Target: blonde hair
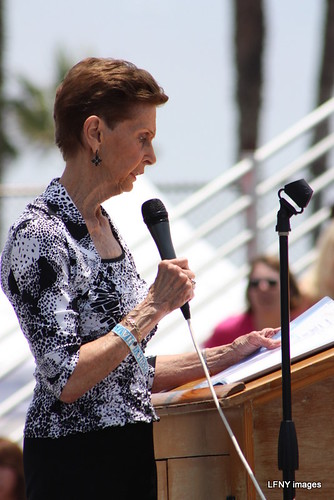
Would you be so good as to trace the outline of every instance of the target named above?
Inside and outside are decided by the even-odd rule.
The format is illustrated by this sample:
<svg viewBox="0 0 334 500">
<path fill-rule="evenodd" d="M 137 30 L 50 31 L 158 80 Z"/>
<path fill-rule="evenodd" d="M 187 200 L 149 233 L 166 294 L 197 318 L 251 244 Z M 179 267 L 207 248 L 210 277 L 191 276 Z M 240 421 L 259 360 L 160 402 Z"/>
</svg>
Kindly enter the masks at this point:
<svg viewBox="0 0 334 500">
<path fill-rule="evenodd" d="M 318 257 L 314 268 L 313 283 L 315 294 L 320 298 L 328 296 L 334 299 L 334 219 L 322 234 L 319 240 L 318 247 Z"/>
</svg>

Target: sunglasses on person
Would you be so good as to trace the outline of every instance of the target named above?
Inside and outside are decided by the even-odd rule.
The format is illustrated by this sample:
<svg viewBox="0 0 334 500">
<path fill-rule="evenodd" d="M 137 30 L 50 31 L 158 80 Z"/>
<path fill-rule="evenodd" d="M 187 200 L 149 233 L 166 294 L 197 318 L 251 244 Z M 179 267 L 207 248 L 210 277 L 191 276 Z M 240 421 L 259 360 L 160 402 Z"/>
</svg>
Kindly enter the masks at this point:
<svg viewBox="0 0 334 500">
<path fill-rule="evenodd" d="M 261 282 L 265 282 L 267 284 L 269 288 L 273 288 L 277 286 L 278 285 L 278 281 L 276 279 L 270 278 L 260 278 L 258 279 L 250 279 L 249 282 L 249 287 L 252 288 L 257 288 L 259 287 Z"/>
</svg>

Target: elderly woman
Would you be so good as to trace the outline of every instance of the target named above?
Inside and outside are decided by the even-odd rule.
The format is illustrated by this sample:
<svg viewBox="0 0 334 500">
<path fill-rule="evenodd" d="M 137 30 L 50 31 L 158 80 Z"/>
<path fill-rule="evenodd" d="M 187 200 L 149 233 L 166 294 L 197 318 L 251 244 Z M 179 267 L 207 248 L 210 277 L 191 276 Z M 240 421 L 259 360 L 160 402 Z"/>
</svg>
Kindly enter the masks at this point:
<svg viewBox="0 0 334 500">
<path fill-rule="evenodd" d="M 156 133 L 156 108 L 169 99 L 150 74 L 122 60 L 90 58 L 80 62 L 69 71 L 56 94 L 54 112 L 56 141 L 65 161 L 65 168 L 61 177 L 52 181 L 44 193 L 30 204 L 11 229 L 2 257 L 2 287 L 13 305 L 36 362 L 36 388 L 26 419 L 24 443 L 24 460 L 28 500 L 71 500 L 156 498 L 156 475 L 153 446 L 152 427 L 157 418 L 150 397 L 152 391 L 167 390 L 202 376 L 202 369 L 196 353 L 148 358 L 143 354 L 161 319 L 194 297 L 193 274 L 185 258 L 161 261 L 154 282 L 149 288 L 138 274 L 131 255 L 113 221 L 100 205 L 106 199 L 132 189 L 138 175 L 143 174 L 146 166 L 154 164 L 156 160 L 152 142 Z M 217 373 L 262 346 L 277 348 L 277 342 L 270 338 L 275 331 L 269 329 L 254 333 L 234 344 L 207 350 L 207 360 L 211 373 Z"/>
</svg>

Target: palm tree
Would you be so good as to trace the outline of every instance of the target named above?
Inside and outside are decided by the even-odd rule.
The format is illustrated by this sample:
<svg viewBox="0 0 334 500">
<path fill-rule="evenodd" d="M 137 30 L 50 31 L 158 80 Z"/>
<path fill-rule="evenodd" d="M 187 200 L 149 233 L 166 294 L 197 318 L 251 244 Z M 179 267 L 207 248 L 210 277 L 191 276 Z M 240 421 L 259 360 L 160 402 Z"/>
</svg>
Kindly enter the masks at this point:
<svg viewBox="0 0 334 500">
<path fill-rule="evenodd" d="M 6 134 L 6 128 L 4 124 L 6 119 L 7 107 L 7 102 L 4 91 L 4 64 L 3 60 L 5 35 L 4 32 L 4 20 L 5 0 L 0 0 L 0 185 L 2 184 L 3 174 L 6 162 L 16 156 L 17 151 Z M 0 229 L 1 231 L 3 214 L 2 205 L 2 193 L 0 189 Z"/>
<path fill-rule="evenodd" d="M 319 71 L 318 88 L 316 102 L 317 107 L 324 103 L 333 96 L 334 82 L 334 4 L 333 0 L 327 0 L 324 12 L 324 20 L 323 41 L 322 54 Z M 315 144 L 328 135 L 330 127 L 328 118 L 316 127 L 312 139 L 312 144 Z M 311 171 L 314 178 L 325 172 L 327 165 L 328 155 L 324 155 L 315 161 L 311 166 Z M 313 212 L 319 211 L 323 203 L 321 192 L 313 196 L 313 202 L 312 206 Z M 316 241 L 319 235 L 319 227 L 313 234 L 314 241 Z"/>
<path fill-rule="evenodd" d="M 71 65 L 63 51 L 58 51 L 56 58 L 56 73 L 54 83 L 48 88 L 41 88 L 24 76 L 19 76 L 18 81 L 20 90 L 19 97 L 8 101 L 8 105 L 13 116 L 23 137 L 27 139 L 32 143 L 44 149 L 48 149 L 54 145 L 53 103 L 56 89 L 58 85 Z"/>
<path fill-rule="evenodd" d="M 236 98 L 238 113 L 237 156 L 237 161 L 253 153 L 258 145 L 259 126 L 262 97 L 263 71 L 263 54 L 265 31 L 263 0 L 236 0 L 231 4 L 234 6 L 235 48 L 236 76 Z M 256 180 L 256 174 L 254 170 L 244 176 L 239 182 L 239 189 L 244 193 L 252 195 Z M 255 202 L 248 208 L 246 216 L 247 227 L 254 227 L 254 222 L 257 217 L 257 207 Z M 257 240 L 255 235 L 248 245 L 247 256 L 250 261 L 257 252 Z"/>
<path fill-rule="evenodd" d="M 45 151 L 49 150 L 54 144 L 53 101 L 56 88 L 71 65 L 62 51 L 59 51 L 56 57 L 56 71 L 55 82 L 48 88 L 41 88 L 23 76 L 18 76 L 17 81 L 19 85 L 19 97 L 13 98 L 4 95 L 3 82 L 3 62 L 2 58 L 3 52 L 3 12 L 4 0 L 0 0 L 0 185 L 2 184 L 3 174 L 5 166 L 8 162 L 20 154 L 20 139 Z M 19 132 L 19 137 L 13 138 L 13 131 L 10 141 L 5 134 L 5 130 L 10 127 L 4 126 L 5 123 L 13 124 L 13 122 L 17 125 L 14 130 Z M 0 235 L 3 223 L 2 197 L 0 196 Z M 10 142 L 15 140 L 15 146 Z M 0 191 L 1 195 L 6 194 Z"/>
<path fill-rule="evenodd" d="M 4 37 L 4 25 L 3 21 L 4 5 L 4 0 L 0 0 L 0 179 L 1 181 L 3 170 L 3 155 L 5 148 L 5 143 L 3 123 L 3 104 L 4 100 L 3 93 L 3 85 L 4 73 L 3 69 Z"/>
<path fill-rule="evenodd" d="M 257 147 L 263 76 L 263 50 L 265 34 L 265 30 L 263 0 L 236 0 L 232 3 L 234 7 L 235 45 L 235 55 L 237 75 L 236 92 L 236 100 L 238 108 L 238 138 L 237 155 L 239 159 L 250 151 L 254 151 Z"/>
</svg>

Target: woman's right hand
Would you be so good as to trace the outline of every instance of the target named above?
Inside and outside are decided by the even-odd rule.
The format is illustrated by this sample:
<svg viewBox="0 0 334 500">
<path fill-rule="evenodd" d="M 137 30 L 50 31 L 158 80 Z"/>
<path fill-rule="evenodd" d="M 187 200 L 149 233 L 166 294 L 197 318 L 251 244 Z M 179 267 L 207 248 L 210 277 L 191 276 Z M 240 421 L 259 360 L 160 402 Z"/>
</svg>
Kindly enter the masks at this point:
<svg viewBox="0 0 334 500">
<path fill-rule="evenodd" d="M 194 297 L 194 281 L 195 275 L 189 268 L 187 259 L 177 258 L 176 259 L 164 260 L 159 263 L 157 276 L 154 282 L 149 289 L 148 300 L 153 302 L 154 306 L 164 315 L 165 315 L 178 308 L 179 308 Z"/>
</svg>

